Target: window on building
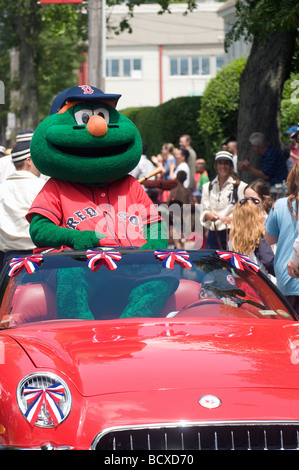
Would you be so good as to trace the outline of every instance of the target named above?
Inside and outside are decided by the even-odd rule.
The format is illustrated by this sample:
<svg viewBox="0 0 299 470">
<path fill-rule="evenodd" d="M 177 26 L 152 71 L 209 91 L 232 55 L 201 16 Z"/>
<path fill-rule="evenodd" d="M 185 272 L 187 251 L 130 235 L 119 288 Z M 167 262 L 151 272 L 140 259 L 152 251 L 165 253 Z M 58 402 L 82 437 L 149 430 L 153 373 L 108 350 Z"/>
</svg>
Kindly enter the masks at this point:
<svg viewBox="0 0 299 470">
<path fill-rule="evenodd" d="M 170 57 L 170 76 L 181 75 L 210 75 L 210 57 L 204 56 L 181 56 L 177 57 Z"/>
<path fill-rule="evenodd" d="M 222 55 L 220 56 L 216 56 L 216 71 L 220 70 L 223 67 L 224 63 L 224 56 Z"/>
<path fill-rule="evenodd" d="M 141 59 L 135 58 L 115 59 L 108 58 L 106 61 L 106 77 L 132 77 L 137 78 L 141 77 Z"/>
<path fill-rule="evenodd" d="M 111 62 L 111 76 L 119 76 L 119 61 L 115 59 L 114 58 Z"/>
</svg>

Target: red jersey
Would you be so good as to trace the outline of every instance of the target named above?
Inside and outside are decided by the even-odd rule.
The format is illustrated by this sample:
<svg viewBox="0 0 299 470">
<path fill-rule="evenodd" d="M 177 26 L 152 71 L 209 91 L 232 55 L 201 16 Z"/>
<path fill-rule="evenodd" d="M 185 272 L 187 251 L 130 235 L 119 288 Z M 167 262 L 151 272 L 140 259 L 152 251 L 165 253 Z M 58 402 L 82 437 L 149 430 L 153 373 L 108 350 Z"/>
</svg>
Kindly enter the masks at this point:
<svg viewBox="0 0 299 470">
<path fill-rule="evenodd" d="M 161 218 L 155 206 L 138 181 L 133 176 L 128 175 L 118 180 L 101 187 L 92 187 L 77 183 L 57 180 L 53 178 L 49 179 L 35 199 L 25 218 L 30 222 L 34 214 L 39 214 L 49 219 L 58 226 L 76 230 L 93 230 L 107 236 L 99 241 L 99 246 L 134 246 L 139 247 L 146 243 L 143 233 L 145 225 L 159 222 Z"/>
</svg>

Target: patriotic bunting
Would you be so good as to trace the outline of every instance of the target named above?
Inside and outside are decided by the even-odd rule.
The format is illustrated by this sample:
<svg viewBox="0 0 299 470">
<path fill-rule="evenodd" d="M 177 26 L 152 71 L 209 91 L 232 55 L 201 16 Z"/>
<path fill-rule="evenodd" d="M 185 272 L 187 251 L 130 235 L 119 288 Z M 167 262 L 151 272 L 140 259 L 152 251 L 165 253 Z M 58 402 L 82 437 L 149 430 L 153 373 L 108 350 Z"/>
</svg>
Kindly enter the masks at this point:
<svg viewBox="0 0 299 470">
<path fill-rule="evenodd" d="M 183 250 L 172 252 L 161 250 L 156 250 L 154 253 L 155 257 L 156 257 L 162 261 L 163 266 L 167 268 L 172 269 L 173 269 L 176 262 L 178 264 L 183 268 L 191 269 L 192 264 L 189 260 L 189 254 L 185 251 Z"/>
<path fill-rule="evenodd" d="M 11 278 L 16 276 L 25 268 L 28 274 L 32 274 L 33 273 L 37 270 L 39 265 L 41 264 L 43 260 L 43 256 L 40 254 L 37 254 L 22 258 L 20 257 L 16 257 L 11 260 L 9 265 L 10 267 L 8 274 Z"/>
<path fill-rule="evenodd" d="M 114 270 L 119 266 L 116 262 L 121 260 L 122 256 L 119 252 L 101 252 L 93 250 L 87 250 L 86 252 L 86 256 L 88 259 L 87 264 L 90 269 L 95 272 L 99 269 L 101 265 L 103 265 L 110 270 Z"/>
<path fill-rule="evenodd" d="M 65 390 L 63 385 L 59 383 L 56 383 L 51 386 L 45 389 L 41 388 L 29 387 L 25 387 L 24 392 L 24 397 L 29 405 L 25 415 L 30 424 L 34 425 L 38 419 L 38 416 L 44 403 L 50 416 L 55 426 L 56 426 L 64 419 L 64 415 L 58 404 L 65 395 Z"/>
<path fill-rule="evenodd" d="M 216 250 L 217 255 L 222 259 L 225 260 L 231 261 L 232 266 L 243 271 L 248 270 L 256 273 L 260 270 L 259 266 L 255 263 L 251 262 L 248 256 L 237 253 Z"/>
</svg>

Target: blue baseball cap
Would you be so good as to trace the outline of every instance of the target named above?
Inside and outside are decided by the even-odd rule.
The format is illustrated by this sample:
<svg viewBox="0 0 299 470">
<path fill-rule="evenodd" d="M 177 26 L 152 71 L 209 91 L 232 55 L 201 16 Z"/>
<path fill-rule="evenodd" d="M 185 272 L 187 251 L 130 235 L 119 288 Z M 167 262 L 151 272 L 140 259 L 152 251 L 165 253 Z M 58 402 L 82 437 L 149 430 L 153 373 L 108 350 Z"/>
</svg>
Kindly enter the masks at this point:
<svg viewBox="0 0 299 470">
<path fill-rule="evenodd" d="M 226 293 L 236 294 L 242 297 L 245 297 L 245 292 L 237 287 L 235 280 L 231 273 L 228 271 L 219 269 L 209 273 L 203 278 L 202 283 L 202 287 L 217 293 L 223 293 L 228 292 Z"/>
<path fill-rule="evenodd" d="M 295 126 L 291 126 L 286 132 L 286 134 L 291 134 L 297 131 L 298 129 L 298 127 L 294 125 Z"/>
<path fill-rule="evenodd" d="M 121 96 L 120 94 L 106 94 L 101 90 L 92 86 L 88 85 L 82 85 L 78 86 L 72 87 L 61 92 L 54 100 L 51 107 L 50 114 L 51 115 L 56 113 L 62 108 L 66 101 L 89 100 L 93 100 L 112 101 L 116 105 L 118 101 Z"/>
</svg>

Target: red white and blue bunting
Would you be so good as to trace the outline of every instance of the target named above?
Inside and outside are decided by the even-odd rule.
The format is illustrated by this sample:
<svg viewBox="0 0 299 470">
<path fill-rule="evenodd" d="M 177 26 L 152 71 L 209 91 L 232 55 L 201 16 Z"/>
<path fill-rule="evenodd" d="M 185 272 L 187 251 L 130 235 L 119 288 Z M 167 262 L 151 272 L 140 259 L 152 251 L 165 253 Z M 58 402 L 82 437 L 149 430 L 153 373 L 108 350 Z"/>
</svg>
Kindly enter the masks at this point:
<svg viewBox="0 0 299 470">
<path fill-rule="evenodd" d="M 63 385 L 59 383 L 56 383 L 51 386 L 45 389 L 41 388 L 29 387 L 25 387 L 24 392 L 24 397 L 28 403 L 29 407 L 24 415 L 30 424 L 34 425 L 36 423 L 43 404 L 45 404 L 50 417 L 56 427 L 64 418 L 64 415 L 58 404 L 65 395 L 65 389 Z"/>
<path fill-rule="evenodd" d="M 26 270 L 28 274 L 32 274 L 33 273 L 37 270 L 39 265 L 43 262 L 43 256 L 41 254 L 37 254 L 27 257 L 16 257 L 11 260 L 9 265 L 10 267 L 8 274 L 11 278 L 16 276 L 24 269 Z"/>
<path fill-rule="evenodd" d="M 257 273 L 260 269 L 258 265 L 250 260 L 248 256 L 239 254 L 240 253 L 229 252 L 218 250 L 216 250 L 217 255 L 222 259 L 224 260 L 231 261 L 232 266 L 243 271 L 248 270 Z"/>
<path fill-rule="evenodd" d="M 192 263 L 189 260 L 189 254 L 185 251 L 183 250 L 171 252 L 163 250 L 155 250 L 154 254 L 156 258 L 160 259 L 162 261 L 162 265 L 167 268 L 172 269 L 174 269 L 174 265 L 177 264 L 184 268 L 190 269 L 192 267 Z"/>
<path fill-rule="evenodd" d="M 86 256 L 88 260 L 87 264 L 90 269 L 95 272 L 103 265 L 110 270 L 115 270 L 118 266 L 117 261 L 120 261 L 122 257 L 119 252 L 101 252 L 94 250 L 86 250 Z"/>
</svg>

